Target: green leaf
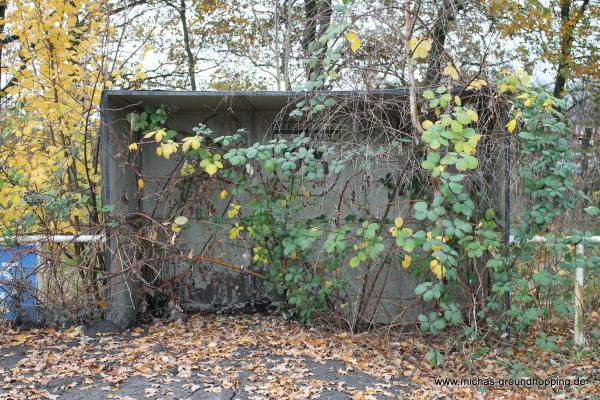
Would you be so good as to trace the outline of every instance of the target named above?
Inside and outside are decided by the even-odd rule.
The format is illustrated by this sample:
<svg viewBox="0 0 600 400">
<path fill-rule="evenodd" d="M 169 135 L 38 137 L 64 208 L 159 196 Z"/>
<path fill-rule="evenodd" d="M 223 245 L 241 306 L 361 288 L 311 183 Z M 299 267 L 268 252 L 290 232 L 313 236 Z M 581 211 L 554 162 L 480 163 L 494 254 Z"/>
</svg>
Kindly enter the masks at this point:
<svg viewBox="0 0 600 400">
<path fill-rule="evenodd" d="M 443 319 L 437 319 L 433 324 L 433 325 L 436 329 L 441 331 L 442 330 L 446 327 L 446 321 Z"/>
<path fill-rule="evenodd" d="M 188 222 L 188 218 L 184 216 L 179 216 L 174 219 L 175 224 L 176 224 L 181 226 L 186 224 Z"/>
<path fill-rule="evenodd" d="M 472 121 L 471 120 L 467 113 L 463 112 L 461 112 L 456 114 L 456 117 L 459 122 L 464 125 L 468 124 Z"/>
<path fill-rule="evenodd" d="M 459 121 L 455 120 L 453 120 L 451 124 L 451 130 L 455 133 L 459 133 L 463 132 L 463 126 Z"/>
<path fill-rule="evenodd" d="M 455 163 L 457 159 L 455 154 L 454 153 L 450 153 L 446 155 L 440 160 L 440 164 L 445 165 L 451 165 Z"/>
<path fill-rule="evenodd" d="M 454 182 L 450 182 L 448 185 L 451 191 L 456 194 L 461 193 L 463 190 L 463 186 L 460 184 Z"/>
<path fill-rule="evenodd" d="M 270 159 L 265 161 L 265 168 L 268 172 L 272 172 L 276 170 L 277 166 L 276 162 L 274 160 Z"/>
<path fill-rule="evenodd" d="M 435 95 L 431 90 L 427 90 L 423 92 L 423 97 L 428 100 L 432 100 L 435 96 Z"/>
<path fill-rule="evenodd" d="M 587 214 L 594 216 L 596 216 L 600 215 L 600 208 L 599 208 L 595 206 L 591 206 L 584 208 L 584 210 Z"/>
<path fill-rule="evenodd" d="M 429 290 L 429 289 L 432 285 L 432 282 L 424 282 L 420 284 L 415 288 L 415 294 L 418 296 L 423 295 L 423 293 L 424 293 Z"/>
<path fill-rule="evenodd" d="M 327 98 L 324 102 L 324 104 L 326 107 L 330 107 L 334 105 L 336 103 L 335 99 L 331 98 Z"/>
<path fill-rule="evenodd" d="M 467 163 L 468 168 L 471 169 L 476 169 L 478 165 L 478 161 L 477 158 L 474 157 L 469 155 L 465 155 L 464 158 Z"/>
<path fill-rule="evenodd" d="M 414 204 L 414 210 L 417 211 L 423 211 L 427 210 L 427 203 L 423 202 L 418 202 Z"/>
<path fill-rule="evenodd" d="M 438 161 L 440 160 L 440 156 L 439 153 L 435 152 L 431 152 L 427 154 L 427 159 L 422 162 L 421 165 L 424 169 L 430 170 L 434 169 L 437 165 Z"/>
<path fill-rule="evenodd" d="M 445 107 L 452 99 L 451 95 L 447 93 L 440 97 L 440 101 L 439 102 L 441 107 Z"/>
</svg>

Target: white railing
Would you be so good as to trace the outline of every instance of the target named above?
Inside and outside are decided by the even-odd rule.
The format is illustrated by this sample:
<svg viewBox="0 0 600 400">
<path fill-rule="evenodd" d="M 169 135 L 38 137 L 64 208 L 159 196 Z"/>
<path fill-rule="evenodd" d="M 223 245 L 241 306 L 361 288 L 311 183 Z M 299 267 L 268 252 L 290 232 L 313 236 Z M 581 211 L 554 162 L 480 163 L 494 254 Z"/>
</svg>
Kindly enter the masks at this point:
<svg viewBox="0 0 600 400">
<path fill-rule="evenodd" d="M 586 342 L 584 334 L 584 299 L 583 292 L 585 271 L 583 267 L 577 266 L 575 273 L 574 296 L 574 306 L 575 310 L 574 323 L 574 346 L 583 346 Z M 597 243 L 600 243 L 600 236 L 587 236 L 582 238 L 582 241 L 576 247 L 576 252 L 578 256 L 585 256 L 585 248 L 582 242 Z M 550 240 L 543 236 L 535 236 L 528 240 L 527 243 L 546 243 Z M 520 243 L 515 241 L 513 236 L 510 236 L 509 241 L 511 244 Z"/>
<path fill-rule="evenodd" d="M 103 235 L 25 235 L 21 236 L 16 236 L 0 237 L 0 243 L 8 242 L 27 243 L 49 242 L 62 243 L 82 243 L 102 241 L 105 240 Z"/>
</svg>

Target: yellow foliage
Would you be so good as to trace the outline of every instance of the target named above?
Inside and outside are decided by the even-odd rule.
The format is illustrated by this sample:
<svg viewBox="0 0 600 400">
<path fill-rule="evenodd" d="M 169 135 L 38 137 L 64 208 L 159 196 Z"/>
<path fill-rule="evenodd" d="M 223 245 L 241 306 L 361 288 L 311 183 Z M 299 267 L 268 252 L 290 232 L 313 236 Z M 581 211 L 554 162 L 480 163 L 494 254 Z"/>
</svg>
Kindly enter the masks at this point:
<svg viewBox="0 0 600 400">
<path fill-rule="evenodd" d="M 361 45 L 361 41 L 358 37 L 356 33 L 352 31 L 349 31 L 346 35 L 346 39 L 349 41 L 351 46 L 351 50 L 354 52 L 358 51 Z"/>
<path fill-rule="evenodd" d="M 430 262 L 430 269 L 435 276 L 436 276 L 438 280 L 441 280 L 445 274 L 446 269 L 443 265 L 439 263 L 438 258 L 434 259 Z"/>
<path fill-rule="evenodd" d="M 107 32 L 108 20 L 103 1 L 81 0 L 70 2 L 59 0 L 16 0 L 7 9 L 4 32 L 15 35 L 17 39 L 3 46 L 2 75 L 12 77 L 12 85 L 1 95 L 4 104 L 19 106 L 12 109 L 4 107 L 0 122 L 2 133 L 0 156 L 4 171 L 10 171 L 12 179 L 6 180 L 0 189 L 0 223 L 10 226 L 26 214 L 38 216 L 44 215 L 41 202 L 30 200 L 31 195 L 48 194 L 54 198 L 72 198 L 79 202 L 68 209 L 65 217 L 57 217 L 52 221 L 45 220 L 42 229 L 66 233 L 76 233 L 91 221 L 88 212 L 91 199 L 99 198 L 99 171 L 93 157 L 97 144 L 97 124 L 99 120 L 97 111 L 102 89 L 110 85 L 109 79 L 118 79 L 119 73 L 112 76 L 104 72 L 110 69 L 105 53 L 99 49 Z M 39 227 L 28 225 L 24 231 L 39 231 Z"/>
<path fill-rule="evenodd" d="M 172 141 L 173 140 L 169 140 L 165 143 L 161 142 L 160 144 L 157 148 L 156 151 L 157 155 L 164 157 L 165 159 L 169 159 L 172 154 L 176 153 L 178 148 L 179 144 Z M 157 134 L 156 138 L 157 136 L 158 138 L 158 132 Z"/>
<path fill-rule="evenodd" d="M 410 41 L 410 47 L 413 52 L 412 58 L 415 60 L 420 59 L 426 59 L 429 55 L 429 53 L 432 47 L 430 40 L 426 38 L 422 39 L 416 38 L 412 38 Z"/>
<path fill-rule="evenodd" d="M 244 227 L 236 223 L 235 226 L 230 229 L 229 234 L 229 238 L 233 240 L 237 238 L 244 229 Z"/>
<path fill-rule="evenodd" d="M 232 204 L 227 214 L 229 218 L 233 218 L 238 215 L 241 206 L 236 204 Z"/>
<path fill-rule="evenodd" d="M 186 162 L 185 161 L 181 169 L 181 175 L 184 176 L 188 176 L 192 175 L 195 171 L 195 167 L 192 165 Z"/>
<path fill-rule="evenodd" d="M 452 63 L 448 62 L 446 67 L 443 70 L 443 75 L 451 77 L 452 79 L 456 81 L 459 80 L 459 76 L 458 72 L 454 66 L 453 67 Z"/>
<path fill-rule="evenodd" d="M 403 260 L 402 263 L 403 268 L 408 269 L 410 265 L 412 260 L 411 256 L 407 255 L 405 255 Z"/>
<path fill-rule="evenodd" d="M 487 85 L 487 83 L 485 80 L 481 79 L 476 79 L 472 81 L 467 88 L 468 89 L 474 90 L 478 90 L 482 89 L 482 87 Z"/>
<path fill-rule="evenodd" d="M 515 119 L 511 119 L 506 125 L 506 127 L 510 133 L 513 133 L 515 131 L 517 124 L 517 120 Z"/>
<path fill-rule="evenodd" d="M 183 139 L 183 143 L 182 148 L 183 152 L 187 152 L 190 148 L 190 147 L 195 150 L 200 148 L 201 144 L 202 138 L 198 136 L 195 136 L 191 137 L 187 137 Z"/>
<path fill-rule="evenodd" d="M 478 121 L 478 115 L 476 111 L 466 108 L 465 111 L 471 120 L 471 121 L 476 122 Z"/>
</svg>

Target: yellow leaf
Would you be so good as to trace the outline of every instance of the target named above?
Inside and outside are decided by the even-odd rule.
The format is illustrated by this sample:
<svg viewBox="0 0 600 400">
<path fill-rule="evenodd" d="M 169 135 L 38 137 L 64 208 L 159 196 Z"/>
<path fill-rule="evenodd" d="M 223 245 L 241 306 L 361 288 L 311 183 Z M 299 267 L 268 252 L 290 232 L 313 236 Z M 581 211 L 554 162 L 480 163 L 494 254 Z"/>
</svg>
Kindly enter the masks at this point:
<svg viewBox="0 0 600 400">
<path fill-rule="evenodd" d="M 223 200 L 227 197 L 228 193 L 226 190 L 223 190 L 221 191 L 219 196 L 221 200 Z"/>
<path fill-rule="evenodd" d="M 195 150 L 199 148 L 200 148 L 202 138 L 198 137 L 199 136 L 195 136 L 193 137 L 187 137 L 183 139 L 182 151 L 186 152 L 188 151 L 190 147 Z"/>
<path fill-rule="evenodd" d="M 240 339 L 240 343 L 245 344 L 252 342 L 252 339 L 251 338 L 247 336 L 244 336 Z"/>
<path fill-rule="evenodd" d="M 235 238 L 239 237 L 240 233 L 243 229 L 243 227 L 241 227 L 237 224 L 235 224 L 235 226 L 230 229 L 229 234 L 229 238 L 232 240 L 237 239 Z"/>
<path fill-rule="evenodd" d="M 401 217 L 397 217 L 394 222 L 395 226 L 398 228 L 402 227 L 402 226 L 404 222 L 402 218 Z"/>
<path fill-rule="evenodd" d="M 420 59 L 426 59 L 429 55 L 432 46 L 430 41 L 426 38 L 421 40 L 417 38 L 410 39 L 410 47 L 413 52 L 412 58 L 415 60 Z"/>
<path fill-rule="evenodd" d="M 506 127 L 510 133 L 513 133 L 515 130 L 517 126 L 517 120 L 515 119 L 511 119 L 506 125 Z"/>
<path fill-rule="evenodd" d="M 129 151 L 133 152 L 138 150 L 138 145 L 137 143 L 133 143 L 131 144 L 130 144 L 128 148 L 129 148 Z"/>
<path fill-rule="evenodd" d="M 232 204 L 230 209 L 227 214 L 229 218 L 233 218 L 238 215 L 239 211 L 241 207 L 240 205 Z"/>
<path fill-rule="evenodd" d="M 424 120 L 426 121 L 423 121 L 421 125 L 422 125 L 423 129 L 427 129 L 429 126 L 433 125 L 433 122 L 429 120 Z"/>
<path fill-rule="evenodd" d="M 475 154 L 476 149 L 474 146 L 467 142 L 468 143 L 463 143 L 463 147 L 462 152 L 468 154 L 468 155 L 472 155 Z"/>
<path fill-rule="evenodd" d="M 443 75 L 451 77 L 452 79 L 456 81 L 459 80 L 459 76 L 458 72 L 452 64 L 453 63 L 448 62 L 446 66 L 443 70 Z"/>
<path fill-rule="evenodd" d="M 137 182 L 137 186 L 139 190 L 140 188 L 140 190 L 144 188 L 145 183 L 144 183 L 143 179 L 138 179 Z"/>
<path fill-rule="evenodd" d="M 211 163 L 207 165 L 206 164 L 205 171 L 211 176 L 213 176 L 218 170 L 217 166 L 215 164 Z"/>
<path fill-rule="evenodd" d="M 352 31 L 349 31 L 346 35 L 346 39 L 350 42 L 352 51 L 355 52 L 359 49 L 361 45 L 361 41 L 358 37 L 356 33 Z"/>
<path fill-rule="evenodd" d="M 346 39 L 350 42 L 352 42 L 358 39 L 356 32 L 350 31 L 346 34 Z"/>
<path fill-rule="evenodd" d="M 482 87 L 487 85 L 487 83 L 485 80 L 481 79 L 476 79 L 472 81 L 467 88 L 468 89 L 476 90 L 480 90 Z"/>
<path fill-rule="evenodd" d="M 184 176 L 188 176 L 192 175 L 195 171 L 195 167 L 192 165 L 186 162 L 185 162 L 181 169 L 181 175 Z"/>
<path fill-rule="evenodd" d="M 479 139 L 480 141 L 481 136 L 480 134 L 476 134 L 469 138 L 468 140 L 468 144 L 473 147 L 475 147 L 477 146 Z"/>
<path fill-rule="evenodd" d="M 469 109 L 465 109 L 465 111 L 471 120 L 471 121 L 476 122 L 478 121 L 478 113 L 473 110 Z"/>
<path fill-rule="evenodd" d="M 411 256 L 407 255 L 405 255 L 403 260 L 402 263 L 403 268 L 408 269 L 410 265 L 412 260 Z"/>
<path fill-rule="evenodd" d="M 433 273 L 437 278 L 439 280 L 441 280 L 445 274 L 445 268 L 442 264 L 441 265 L 437 259 L 435 259 L 430 262 L 430 268 Z"/>
<path fill-rule="evenodd" d="M 144 136 L 145 140 L 146 139 L 150 138 L 156 134 L 156 131 L 151 131 L 147 133 Z"/>
</svg>

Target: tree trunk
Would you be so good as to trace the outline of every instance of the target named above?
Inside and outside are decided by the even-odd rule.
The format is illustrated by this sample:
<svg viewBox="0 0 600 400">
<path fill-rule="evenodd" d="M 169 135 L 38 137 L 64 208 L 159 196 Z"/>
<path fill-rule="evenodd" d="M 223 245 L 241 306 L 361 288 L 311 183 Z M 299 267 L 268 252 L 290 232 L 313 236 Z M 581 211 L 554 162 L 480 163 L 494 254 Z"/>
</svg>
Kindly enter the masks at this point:
<svg viewBox="0 0 600 400">
<path fill-rule="evenodd" d="M 437 17 L 431 32 L 432 45 L 429 62 L 425 77 L 425 85 L 436 85 L 441 79 L 444 66 L 444 46 L 451 22 L 455 21 L 456 14 L 461 7 L 461 0 L 443 0 L 439 6 L 437 13 Z"/>
<path fill-rule="evenodd" d="M 186 7 L 185 0 L 180 0 L 179 14 L 182 25 L 184 45 L 187 57 L 188 73 L 190 80 L 191 89 L 196 91 L 195 68 L 195 59 L 191 49 L 191 45 L 187 23 L 186 11 Z"/>
<path fill-rule="evenodd" d="M 577 24 L 584 14 L 590 0 L 584 0 L 579 10 L 572 14 L 571 7 L 571 0 L 560 0 L 560 6 L 561 26 L 559 34 L 560 35 L 559 42 L 560 43 L 559 58 L 555 80 L 553 95 L 558 98 L 564 97 L 564 92 L 567 80 L 570 74 L 571 54 L 574 37 L 573 34 Z"/>
<path fill-rule="evenodd" d="M 312 57 L 315 57 L 309 49 L 310 44 L 318 40 L 326 31 L 330 23 L 331 17 L 333 12 L 331 0 L 305 0 L 304 6 L 305 12 L 305 25 L 304 36 L 302 44 L 307 56 L 307 61 Z M 310 80 L 312 75 L 319 75 L 321 71 L 321 63 L 326 52 L 322 52 L 316 59 L 313 67 L 307 62 L 306 73 L 307 79 Z"/>
<path fill-rule="evenodd" d="M 284 4 L 285 10 L 285 15 L 286 25 L 284 46 L 283 57 L 283 73 L 286 91 L 291 91 L 290 73 L 289 69 L 291 46 L 292 18 L 292 4 L 291 0 L 286 0 Z"/>
<path fill-rule="evenodd" d="M 316 35 L 316 26 L 317 4 L 317 0 L 305 0 L 304 4 L 305 18 L 305 22 L 304 35 L 302 45 L 304 49 L 306 56 L 306 76 L 307 80 L 311 79 L 312 68 L 310 66 L 310 59 L 312 56 L 311 52 L 309 49 L 311 43 L 315 41 Z"/>
</svg>

